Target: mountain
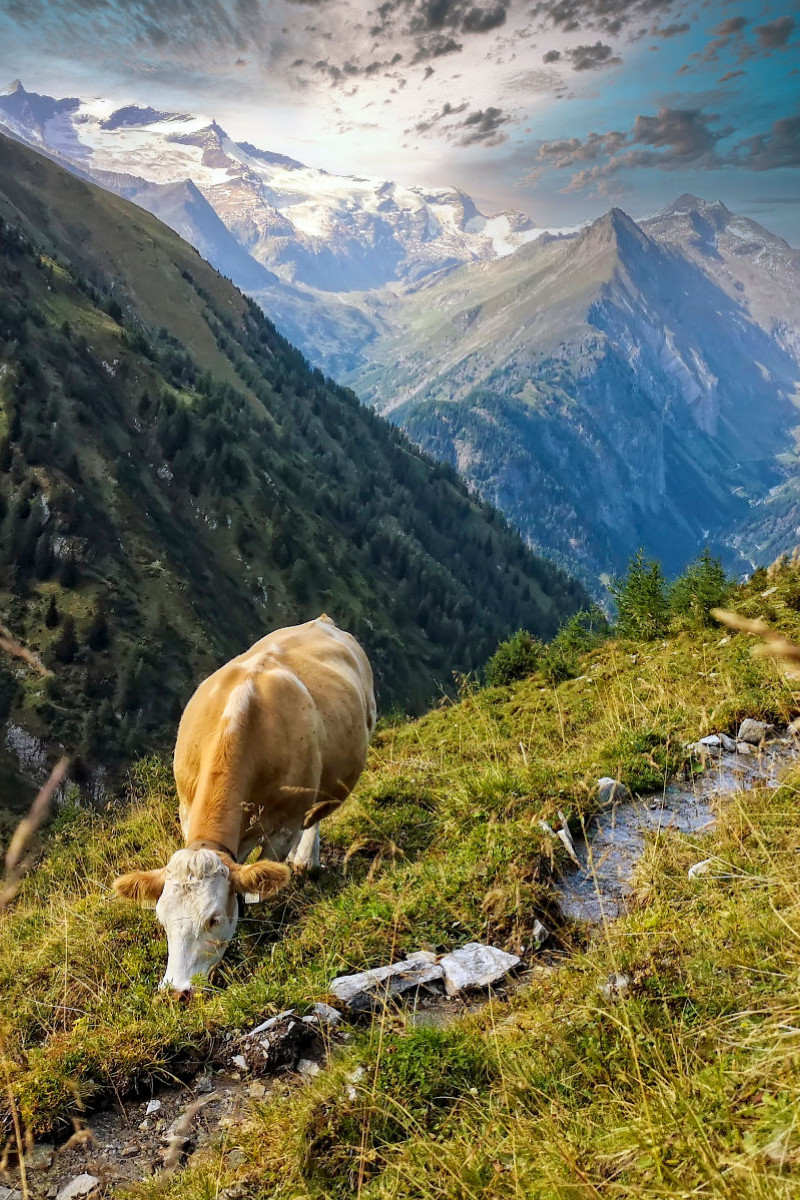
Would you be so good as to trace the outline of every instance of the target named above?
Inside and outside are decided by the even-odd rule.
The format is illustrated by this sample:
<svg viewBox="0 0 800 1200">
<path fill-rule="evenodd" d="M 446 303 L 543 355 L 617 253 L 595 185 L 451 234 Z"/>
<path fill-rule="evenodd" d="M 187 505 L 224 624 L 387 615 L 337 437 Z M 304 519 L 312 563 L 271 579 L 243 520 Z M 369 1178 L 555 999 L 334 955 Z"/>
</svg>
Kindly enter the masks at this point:
<svg viewBox="0 0 800 1200">
<path fill-rule="evenodd" d="M 468 265 L 399 298 L 388 330 L 369 347 L 369 360 L 344 378 L 362 395 L 404 427 L 416 442 L 456 467 L 479 492 L 501 508 L 536 546 L 577 570 L 592 587 L 605 572 L 620 570 L 638 545 L 660 558 L 670 571 L 678 570 L 708 541 L 739 569 L 774 558 L 775 539 L 766 536 L 776 495 L 781 496 L 785 548 L 796 540 L 798 455 L 794 433 L 800 396 L 800 253 L 753 222 L 691 197 L 683 197 L 640 226 L 617 208 L 572 237 L 544 237 L 501 261 Z"/>
<path fill-rule="evenodd" d="M 406 187 L 384 180 L 338 176 L 230 138 L 216 121 L 200 116 L 162 112 L 132 105 L 117 109 L 108 101 L 57 100 L 26 91 L 18 79 L 0 94 L 0 120 L 13 134 L 89 174 L 114 190 L 126 189 L 131 198 L 150 209 L 155 186 L 167 186 L 191 180 L 247 253 L 286 281 L 334 293 L 375 289 L 391 283 L 416 281 L 436 270 L 507 254 L 540 234 L 522 213 L 508 212 L 487 219 L 469 197 L 455 188 Z"/>
<path fill-rule="evenodd" d="M 544 233 L 519 211 L 484 217 L 470 197 L 455 188 L 406 187 L 381 179 L 341 176 L 303 164 L 291 158 L 231 139 L 213 118 L 131 105 L 117 108 L 107 100 L 58 99 L 28 92 L 18 79 L 0 92 L 0 127 L 69 168 L 153 212 L 194 245 L 207 260 L 273 314 L 280 330 L 316 364 L 337 377 L 356 366 L 364 349 L 384 330 L 380 310 L 393 308 L 395 290 L 414 287 L 433 273 L 507 255 Z"/>
<path fill-rule="evenodd" d="M 44 680 L 0 662 L 0 711 L 10 743 L 24 751 L 28 734 L 78 750 L 84 759 L 112 766 L 170 739 L 182 704 L 199 676 L 270 629 L 327 611 L 362 639 L 375 663 L 382 707 L 418 707 L 451 683 L 453 670 L 473 670 L 506 634 L 523 625 L 547 635 L 587 598 L 579 586 L 530 552 L 497 512 L 470 496 L 450 468 L 419 453 L 402 434 L 307 364 L 258 309 L 173 232 L 142 209 L 77 177 L 17 142 L 0 137 L 0 608 L 12 633 L 50 663 L 55 674 Z"/>
</svg>

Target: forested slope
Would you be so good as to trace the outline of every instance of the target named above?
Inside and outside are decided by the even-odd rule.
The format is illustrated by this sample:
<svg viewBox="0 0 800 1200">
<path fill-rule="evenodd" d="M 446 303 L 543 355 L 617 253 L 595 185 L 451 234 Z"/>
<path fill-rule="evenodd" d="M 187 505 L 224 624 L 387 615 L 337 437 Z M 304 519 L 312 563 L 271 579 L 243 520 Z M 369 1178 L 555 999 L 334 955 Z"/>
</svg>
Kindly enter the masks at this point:
<svg viewBox="0 0 800 1200">
<path fill-rule="evenodd" d="M 8 139 L 0 140 L 0 606 L 11 631 L 58 668 L 48 680 L 3 666 L 0 714 L 92 761 L 110 765 L 170 739 L 181 706 L 197 678 L 271 628 L 327 612 L 362 639 L 376 667 L 381 705 L 416 708 L 485 658 L 499 639 L 521 625 L 547 636 L 584 600 L 582 589 L 552 565 L 534 556 L 494 510 L 473 500 L 452 471 L 421 454 L 396 430 L 308 365 L 258 309 L 158 220 Z"/>
</svg>

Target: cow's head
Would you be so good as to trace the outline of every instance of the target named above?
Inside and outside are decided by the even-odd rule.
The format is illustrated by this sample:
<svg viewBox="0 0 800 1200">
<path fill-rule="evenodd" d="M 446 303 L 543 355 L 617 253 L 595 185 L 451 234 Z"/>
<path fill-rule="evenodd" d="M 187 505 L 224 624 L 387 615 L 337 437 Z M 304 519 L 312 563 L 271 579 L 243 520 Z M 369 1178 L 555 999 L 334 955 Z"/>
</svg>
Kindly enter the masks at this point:
<svg viewBox="0 0 800 1200">
<path fill-rule="evenodd" d="M 166 867 L 149 871 L 135 871 L 118 877 L 112 884 L 116 893 L 147 907 L 155 907 L 158 919 L 166 931 L 168 943 L 168 962 L 160 988 L 170 988 L 188 1000 L 192 991 L 192 980 L 198 977 L 206 978 L 221 959 L 235 931 L 238 918 L 237 895 L 258 894 L 262 899 L 288 882 L 291 873 L 288 867 L 268 860 L 240 866 L 227 856 L 210 849 L 184 850 L 176 851 Z"/>
</svg>

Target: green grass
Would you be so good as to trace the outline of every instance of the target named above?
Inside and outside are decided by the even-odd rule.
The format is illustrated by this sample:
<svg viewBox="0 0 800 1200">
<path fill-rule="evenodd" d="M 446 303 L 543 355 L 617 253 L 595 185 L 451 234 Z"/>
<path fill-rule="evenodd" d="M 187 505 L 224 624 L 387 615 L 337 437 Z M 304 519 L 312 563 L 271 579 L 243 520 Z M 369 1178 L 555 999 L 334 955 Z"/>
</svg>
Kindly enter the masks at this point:
<svg viewBox="0 0 800 1200">
<path fill-rule="evenodd" d="M 665 835 L 651 843 L 637 875 L 635 910 L 588 944 L 582 931 L 559 924 L 551 886 L 553 860 L 561 855 L 537 824 L 563 810 L 576 821 L 593 811 L 597 776 L 616 773 L 634 789 L 658 788 L 683 762 L 685 741 L 716 729 L 732 730 L 744 714 L 785 721 L 796 712 L 795 695 L 776 664 L 752 657 L 749 638 L 688 630 L 656 643 L 605 643 L 581 659 L 581 676 L 554 686 L 536 676 L 505 688 L 471 690 L 417 721 L 385 725 L 377 737 L 368 770 L 352 799 L 323 830 L 323 846 L 338 865 L 318 879 L 297 880 L 275 903 L 249 910 L 217 980 L 220 985 L 186 1008 L 154 993 L 166 953 L 154 915 L 113 900 L 108 886 L 117 870 L 162 864 L 178 843 L 174 794 L 166 766 L 153 759 L 139 765 L 131 781 L 132 806 L 95 816 L 77 808 L 62 811 L 13 910 L 0 926 L 0 993 L 4 998 L 4 1061 L 22 1124 L 40 1134 L 85 1105 L 146 1080 L 165 1079 L 208 1053 L 217 1035 L 277 1009 L 311 1006 L 336 973 L 364 968 L 413 950 L 483 939 L 516 951 L 529 944 L 533 920 L 544 916 L 565 956 L 559 967 L 540 961 L 525 990 L 445 1029 L 411 1029 L 402 1010 L 358 1030 L 325 1073 L 303 1088 L 288 1084 L 188 1172 L 144 1189 L 199 1200 L 235 1183 L 253 1197 L 401 1197 L 788 1196 L 798 1194 L 795 1124 L 800 1056 L 800 855 L 796 854 L 800 771 L 779 790 L 752 794 L 725 805 L 713 836 Z M 799 634 L 800 572 L 786 569 L 767 598 L 760 583 L 736 595 L 736 607 Z M 687 880 L 688 866 L 714 852 L 733 878 Z M 631 977 L 631 998 L 614 1004 L 599 989 L 613 970 Z"/>
</svg>

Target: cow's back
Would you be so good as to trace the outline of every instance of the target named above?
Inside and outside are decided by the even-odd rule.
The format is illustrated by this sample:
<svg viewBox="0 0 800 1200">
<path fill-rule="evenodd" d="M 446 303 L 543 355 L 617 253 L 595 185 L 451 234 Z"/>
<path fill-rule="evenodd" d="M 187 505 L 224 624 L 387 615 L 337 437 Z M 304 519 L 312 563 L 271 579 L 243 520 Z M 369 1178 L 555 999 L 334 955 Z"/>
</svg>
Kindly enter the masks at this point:
<svg viewBox="0 0 800 1200">
<path fill-rule="evenodd" d="M 335 795 L 351 788 L 362 771 L 375 718 L 372 672 L 367 657 L 355 639 L 326 617 L 272 632 L 207 678 L 194 693 L 182 716 L 176 743 L 174 764 L 184 830 L 188 829 L 188 813 L 198 793 L 209 793 L 203 782 L 212 759 L 217 762 L 227 755 L 236 768 L 241 785 L 240 803 L 252 810 L 257 803 L 280 811 L 280 820 L 288 819 L 314 799 L 302 789 L 316 789 Z M 233 773 L 224 791 L 232 802 Z"/>
</svg>

